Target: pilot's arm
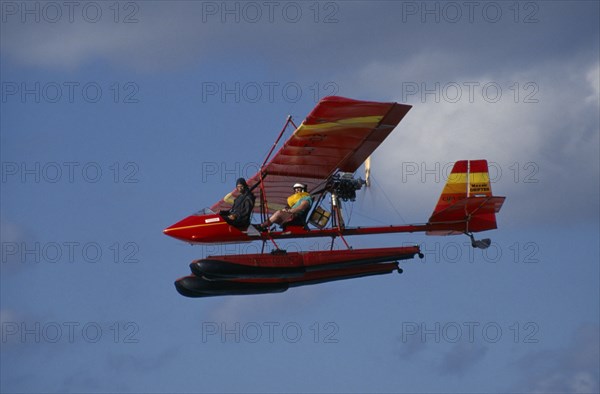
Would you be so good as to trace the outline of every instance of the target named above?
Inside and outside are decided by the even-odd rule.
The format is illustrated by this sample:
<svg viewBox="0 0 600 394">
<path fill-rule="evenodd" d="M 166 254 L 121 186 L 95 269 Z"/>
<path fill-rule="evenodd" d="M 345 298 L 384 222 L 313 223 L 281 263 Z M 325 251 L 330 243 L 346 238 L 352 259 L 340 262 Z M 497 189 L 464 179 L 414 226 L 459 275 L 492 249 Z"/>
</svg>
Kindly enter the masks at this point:
<svg viewBox="0 0 600 394">
<path fill-rule="evenodd" d="M 311 204 L 308 200 L 304 199 L 306 200 L 301 201 L 301 202 L 297 207 L 289 209 L 289 212 L 295 215 L 301 214 L 302 213 L 309 209 Z"/>
</svg>

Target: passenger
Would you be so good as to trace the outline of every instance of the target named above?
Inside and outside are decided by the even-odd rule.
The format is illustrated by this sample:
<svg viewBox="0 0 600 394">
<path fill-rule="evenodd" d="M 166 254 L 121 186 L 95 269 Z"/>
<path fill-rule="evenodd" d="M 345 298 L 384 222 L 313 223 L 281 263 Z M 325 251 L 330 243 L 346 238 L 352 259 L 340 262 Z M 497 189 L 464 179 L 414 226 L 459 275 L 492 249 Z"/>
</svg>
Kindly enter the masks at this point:
<svg viewBox="0 0 600 394">
<path fill-rule="evenodd" d="M 307 186 L 297 182 L 293 187 L 295 193 L 288 197 L 287 202 L 288 207 L 281 210 L 276 211 L 272 216 L 258 227 L 265 232 L 272 224 L 279 224 L 282 228 L 288 225 L 304 225 L 309 211 L 313 203 L 312 198 L 307 191 Z"/>
<path fill-rule="evenodd" d="M 239 178 L 236 182 L 236 188 L 239 194 L 234 201 L 231 209 L 220 211 L 220 213 L 228 223 L 238 228 L 243 229 L 247 228 L 250 224 L 252 212 L 255 204 L 255 197 L 252 192 L 250 192 L 249 188 L 244 178 Z"/>
</svg>

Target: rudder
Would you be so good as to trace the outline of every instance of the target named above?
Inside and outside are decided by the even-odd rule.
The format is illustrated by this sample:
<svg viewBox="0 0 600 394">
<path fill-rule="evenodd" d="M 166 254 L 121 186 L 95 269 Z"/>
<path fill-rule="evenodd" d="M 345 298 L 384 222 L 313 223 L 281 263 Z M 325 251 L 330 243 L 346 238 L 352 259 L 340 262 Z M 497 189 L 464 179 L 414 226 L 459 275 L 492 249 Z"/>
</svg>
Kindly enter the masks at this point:
<svg viewBox="0 0 600 394">
<path fill-rule="evenodd" d="M 428 223 L 433 228 L 426 234 L 431 235 L 448 235 L 483 231 L 497 228 L 495 214 L 500 210 L 505 198 L 493 196 L 489 175 L 488 164 L 486 160 L 462 160 L 455 163 Z"/>
</svg>

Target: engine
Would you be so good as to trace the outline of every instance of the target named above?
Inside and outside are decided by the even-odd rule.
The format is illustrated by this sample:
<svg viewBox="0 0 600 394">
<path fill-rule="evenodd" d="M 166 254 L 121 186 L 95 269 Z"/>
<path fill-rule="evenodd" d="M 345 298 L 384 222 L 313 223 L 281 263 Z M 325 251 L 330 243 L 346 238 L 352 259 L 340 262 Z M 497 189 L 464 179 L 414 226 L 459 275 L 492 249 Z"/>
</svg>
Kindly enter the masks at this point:
<svg viewBox="0 0 600 394">
<path fill-rule="evenodd" d="M 343 201 L 354 201 L 356 198 L 356 191 L 361 189 L 366 182 L 360 178 L 356 179 L 353 178 L 353 174 L 349 173 L 342 173 L 344 172 L 336 174 L 332 177 L 328 186 L 328 189 L 330 193 L 334 194 Z"/>
</svg>

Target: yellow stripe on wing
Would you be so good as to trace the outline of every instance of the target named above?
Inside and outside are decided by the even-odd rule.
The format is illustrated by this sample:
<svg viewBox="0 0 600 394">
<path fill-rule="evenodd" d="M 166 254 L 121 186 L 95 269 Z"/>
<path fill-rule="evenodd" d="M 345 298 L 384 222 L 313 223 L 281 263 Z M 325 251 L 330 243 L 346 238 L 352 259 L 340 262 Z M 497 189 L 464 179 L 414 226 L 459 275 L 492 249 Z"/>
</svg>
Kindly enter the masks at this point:
<svg viewBox="0 0 600 394">
<path fill-rule="evenodd" d="M 364 117 L 359 117 L 353 118 L 341 119 L 335 122 L 328 122 L 324 123 L 307 125 L 303 123 L 298 128 L 295 134 L 299 136 L 311 133 L 315 131 L 321 131 L 329 129 L 340 128 L 345 128 L 349 126 L 354 127 L 375 127 L 381 120 L 384 116 L 366 116 Z"/>
</svg>

